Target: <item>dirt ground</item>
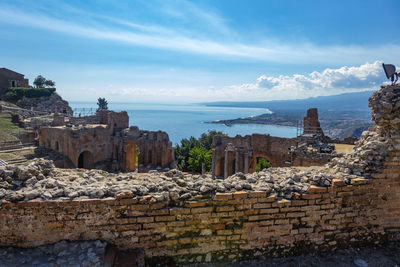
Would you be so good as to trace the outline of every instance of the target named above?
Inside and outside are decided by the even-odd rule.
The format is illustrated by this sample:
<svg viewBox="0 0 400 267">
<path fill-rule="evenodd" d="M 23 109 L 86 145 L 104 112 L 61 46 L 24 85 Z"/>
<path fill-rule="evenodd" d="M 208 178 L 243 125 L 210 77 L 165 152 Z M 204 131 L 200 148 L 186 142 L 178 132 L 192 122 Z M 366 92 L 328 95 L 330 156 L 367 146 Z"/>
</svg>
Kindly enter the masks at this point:
<svg viewBox="0 0 400 267">
<path fill-rule="evenodd" d="M 335 149 L 337 153 L 349 153 L 353 150 L 354 146 L 355 145 L 339 144 L 335 144 Z"/>
</svg>

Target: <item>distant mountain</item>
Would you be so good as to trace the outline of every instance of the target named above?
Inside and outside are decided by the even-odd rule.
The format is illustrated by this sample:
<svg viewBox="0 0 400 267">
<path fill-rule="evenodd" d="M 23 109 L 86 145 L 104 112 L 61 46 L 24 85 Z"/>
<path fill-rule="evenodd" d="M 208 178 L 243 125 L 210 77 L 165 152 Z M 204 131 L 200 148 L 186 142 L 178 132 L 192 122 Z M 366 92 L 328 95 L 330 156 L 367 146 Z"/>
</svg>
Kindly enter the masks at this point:
<svg viewBox="0 0 400 267">
<path fill-rule="evenodd" d="M 374 91 L 366 91 L 364 92 L 348 93 L 329 96 L 321 96 L 304 99 L 290 100 L 261 101 L 247 102 L 214 102 L 202 103 L 207 106 L 228 107 L 259 108 L 267 108 L 273 111 L 284 110 L 306 110 L 309 108 L 317 108 L 321 111 L 332 110 L 350 110 L 369 111 L 368 104 L 368 100 Z"/>
</svg>

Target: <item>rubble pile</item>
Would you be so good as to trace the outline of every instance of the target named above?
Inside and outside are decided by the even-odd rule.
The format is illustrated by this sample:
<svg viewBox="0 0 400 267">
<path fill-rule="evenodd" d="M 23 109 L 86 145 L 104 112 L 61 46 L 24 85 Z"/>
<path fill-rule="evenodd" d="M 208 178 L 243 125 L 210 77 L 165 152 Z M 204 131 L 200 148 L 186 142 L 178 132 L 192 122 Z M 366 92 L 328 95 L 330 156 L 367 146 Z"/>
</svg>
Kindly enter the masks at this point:
<svg viewBox="0 0 400 267">
<path fill-rule="evenodd" d="M 352 174 L 360 176 L 369 177 L 371 173 L 377 172 L 382 166 L 382 162 L 385 158 L 388 152 L 393 149 L 393 145 L 390 139 L 381 134 L 377 127 L 372 127 L 369 131 L 364 131 L 359 141 L 356 142 L 352 153 L 347 154 L 340 158 L 335 158 L 327 165 L 330 167 L 337 173 Z"/>
<path fill-rule="evenodd" d="M 372 110 L 372 119 L 376 125 L 372 126 L 368 131 L 364 131 L 359 141 L 356 142 L 352 153 L 346 155 L 342 158 L 334 158 L 329 165 L 337 172 L 359 175 L 369 177 L 371 173 L 377 172 L 382 166 L 382 162 L 387 155 L 389 150 L 393 150 L 394 144 L 391 136 L 399 133 L 400 129 L 400 86 L 382 86 L 380 90 L 374 93 L 369 100 L 369 106 Z"/>
<path fill-rule="evenodd" d="M 49 200 L 76 200 L 88 198 L 98 198 L 115 197 L 122 192 L 128 192 L 139 197 L 150 195 L 157 200 L 166 200 L 179 201 L 193 199 L 199 196 L 211 195 L 217 192 L 228 192 L 262 190 L 282 198 L 292 198 L 294 192 L 305 192 L 310 185 L 329 186 L 333 177 L 317 170 L 305 171 L 289 168 L 275 168 L 265 169 L 257 173 L 247 174 L 238 173 L 224 180 L 212 180 L 210 175 L 184 174 L 180 171 L 174 169 L 164 173 L 153 170 L 148 173 L 109 173 L 101 170 L 65 169 L 55 168 L 52 161 L 41 159 L 36 159 L 27 166 L 9 166 L 0 168 L 0 198 L 11 202 L 26 201 L 34 199 Z"/>
<path fill-rule="evenodd" d="M 369 102 L 369 106 L 372 110 L 372 119 L 387 135 L 398 134 L 400 131 L 400 86 L 395 85 L 393 86 L 382 86 L 380 90 L 376 92 L 370 97 Z"/>
</svg>

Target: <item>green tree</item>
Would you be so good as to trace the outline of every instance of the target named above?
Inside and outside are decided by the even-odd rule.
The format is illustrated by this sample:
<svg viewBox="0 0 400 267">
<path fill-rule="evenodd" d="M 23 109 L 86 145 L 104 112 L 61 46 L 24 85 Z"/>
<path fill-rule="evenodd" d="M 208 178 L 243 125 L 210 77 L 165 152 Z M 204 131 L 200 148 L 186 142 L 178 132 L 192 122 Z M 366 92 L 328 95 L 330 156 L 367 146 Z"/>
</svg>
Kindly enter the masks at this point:
<svg viewBox="0 0 400 267">
<path fill-rule="evenodd" d="M 102 110 L 108 110 L 108 103 L 106 99 L 104 98 L 98 98 L 98 102 L 97 103 L 98 107 L 97 111 Z"/>
<path fill-rule="evenodd" d="M 189 154 L 188 163 L 188 168 L 191 172 L 200 173 L 201 173 L 202 169 L 202 165 L 204 162 L 206 170 L 208 171 L 211 169 L 212 159 L 212 152 L 202 147 L 195 147 L 190 150 Z"/>
<path fill-rule="evenodd" d="M 35 78 L 35 79 L 33 83 L 36 87 L 37 88 L 43 88 L 45 84 L 46 80 L 43 76 L 39 75 Z"/>
<path fill-rule="evenodd" d="M 257 158 L 257 160 L 256 171 L 258 172 L 264 169 L 270 168 L 271 167 L 271 163 L 266 159 L 262 157 L 261 157 Z"/>
<path fill-rule="evenodd" d="M 212 141 L 213 137 L 217 135 L 226 135 L 221 132 L 214 130 L 212 130 L 207 133 L 204 133 L 197 139 L 193 136 L 188 139 L 185 138 L 181 140 L 181 144 L 176 145 L 174 149 L 175 155 L 175 160 L 178 168 L 183 171 L 189 171 L 189 163 L 188 163 L 190 151 L 194 148 L 202 148 L 208 151 L 212 155 L 211 149 Z M 200 167 L 201 169 L 201 164 Z"/>
<path fill-rule="evenodd" d="M 55 86 L 55 82 L 51 80 L 45 80 L 44 85 L 47 87 L 54 87 Z"/>
<path fill-rule="evenodd" d="M 189 138 L 190 139 L 185 138 L 181 140 L 181 144 L 176 145 L 175 150 L 174 148 L 176 164 L 178 168 L 183 171 L 188 171 L 188 167 L 187 169 L 188 164 L 189 154 L 190 150 L 196 147 L 200 147 L 201 145 L 199 141 L 195 138 L 193 136 Z"/>
<path fill-rule="evenodd" d="M 225 134 L 220 131 L 213 130 L 209 130 L 208 133 L 204 133 L 200 136 L 199 140 L 201 144 L 201 146 L 208 150 L 212 149 L 211 148 L 213 137 L 219 135 L 226 136 L 226 134 Z"/>
</svg>

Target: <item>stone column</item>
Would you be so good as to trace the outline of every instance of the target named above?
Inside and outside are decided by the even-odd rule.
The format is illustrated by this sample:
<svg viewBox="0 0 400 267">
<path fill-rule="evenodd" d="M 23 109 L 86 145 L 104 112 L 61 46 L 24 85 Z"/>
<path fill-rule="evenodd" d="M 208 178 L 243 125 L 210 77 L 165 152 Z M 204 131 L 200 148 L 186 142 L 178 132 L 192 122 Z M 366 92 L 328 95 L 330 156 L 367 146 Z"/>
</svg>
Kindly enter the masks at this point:
<svg viewBox="0 0 400 267">
<path fill-rule="evenodd" d="M 244 154 L 244 174 L 247 174 L 248 173 L 249 163 L 249 154 L 250 153 L 246 152 Z"/>
<path fill-rule="evenodd" d="M 212 151 L 212 167 L 211 165 L 212 171 L 212 178 L 214 181 L 215 177 L 215 148 L 213 148 Z"/>
<path fill-rule="evenodd" d="M 224 166 L 224 178 L 225 180 L 228 176 L 228 161 L 229 151 L 226 147 L 225 151 Z"/>
<path fill-rule="evenodd" d="M 238 173 L 239 171 L 239 153 L 238 149 L 236 149 L 235 154 L 235 173 Z"/>
</svg>

